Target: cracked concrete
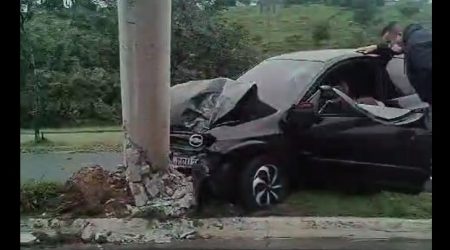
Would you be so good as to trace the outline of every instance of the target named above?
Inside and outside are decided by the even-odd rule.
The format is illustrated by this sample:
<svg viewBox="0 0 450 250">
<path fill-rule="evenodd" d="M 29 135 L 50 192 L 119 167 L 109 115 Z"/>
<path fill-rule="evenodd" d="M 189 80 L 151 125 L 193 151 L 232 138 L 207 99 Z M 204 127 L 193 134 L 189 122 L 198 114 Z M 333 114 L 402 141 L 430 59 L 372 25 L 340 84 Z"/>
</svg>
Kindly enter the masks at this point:
<svg viewBox="0 0 450 250">
<path fill-rule="evenodd" d="M 84 242 L 91 243 L 168 243 L 175 240 L 190 239 L 255 239 L 259 240 L 285 238 L 291 239 L 314 238 L 380 239 L 404 238 L 420 240 L 428 240 L 432 238 L 432 220 L 410 220 L 387 218 L 353 218 L 349 217 L 339 218 L 293 217 L 277 217 L 255 218 L 242 217 L 244 218 L 221 218 L 193 220 L 189 219 L 176 219 L 163 221 L 142 219 L 143 218 L 123 219 L 106 218 L 102 219 L 78 219 L 71 221 L 62 221 L 54 219 L 30 219 L 22 221 L 21 232 L 26 236 L 31 234 L 41 240 L 38 236 L 46 235 L 46 239 L 63 235 L 74 235 Z"/>
</svg>

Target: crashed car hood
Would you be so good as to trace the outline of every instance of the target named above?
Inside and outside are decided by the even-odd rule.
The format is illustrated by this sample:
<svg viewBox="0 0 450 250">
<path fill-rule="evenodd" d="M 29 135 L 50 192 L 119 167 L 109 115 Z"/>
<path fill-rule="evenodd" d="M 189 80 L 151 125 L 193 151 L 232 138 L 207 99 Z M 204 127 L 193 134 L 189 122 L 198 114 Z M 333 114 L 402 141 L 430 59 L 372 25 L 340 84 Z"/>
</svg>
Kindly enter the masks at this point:
<svg viewBox="0 0 450 250">
<path fill-rule="evenodd" d="M 171 87 L 171 127 L 179 130 L 188 130 L 199 133 L 212 129 L 215 125 L 233 122 L 243 122 L 252 118 L 259 118 L 276 111 L 268 105 L 257 101 L 257 88 L 256 84 L 248 82 L 240 82 L 225 78 L 216 78 L 216 79 L 193 81 Z M 251 114 L 244 109 L 248 108 Z"/>
</svg>

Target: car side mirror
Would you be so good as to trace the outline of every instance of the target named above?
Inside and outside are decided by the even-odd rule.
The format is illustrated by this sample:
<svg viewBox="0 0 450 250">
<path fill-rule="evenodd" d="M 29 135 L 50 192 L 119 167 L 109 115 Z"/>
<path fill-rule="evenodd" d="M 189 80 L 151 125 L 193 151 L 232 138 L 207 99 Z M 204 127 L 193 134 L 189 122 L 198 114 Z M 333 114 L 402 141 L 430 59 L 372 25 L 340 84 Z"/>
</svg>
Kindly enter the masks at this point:
<svg viewBox="0 0 450 250">
<path fill-rule="evenodd" d="M 302 104 L 297 105 L 293 105 L 287 113 L 282 122 L 284 128 L 289 130 L 296 131 L 309 128 L 310 127 L 317 122 L 318 117 L 315 110 L 313 106 L 309 107 L 309 106 Z"/>
</svg>

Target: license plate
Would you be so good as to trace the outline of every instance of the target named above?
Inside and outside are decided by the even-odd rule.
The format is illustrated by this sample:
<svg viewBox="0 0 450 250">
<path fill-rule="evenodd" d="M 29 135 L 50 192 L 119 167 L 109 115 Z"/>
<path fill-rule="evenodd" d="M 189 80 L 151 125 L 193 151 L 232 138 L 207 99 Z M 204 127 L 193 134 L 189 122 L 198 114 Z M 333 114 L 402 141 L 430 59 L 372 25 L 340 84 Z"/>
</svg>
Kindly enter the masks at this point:
<svg viewBox="0 0 450 250">
<path fill-rule="evenodd" d="M 171 163 L 173 165 L 176 167 L 186 168 L 190 168 L 200 160 L 196 157 L 189 157 L 177 156 L 173 156 Z"/>
</svg>

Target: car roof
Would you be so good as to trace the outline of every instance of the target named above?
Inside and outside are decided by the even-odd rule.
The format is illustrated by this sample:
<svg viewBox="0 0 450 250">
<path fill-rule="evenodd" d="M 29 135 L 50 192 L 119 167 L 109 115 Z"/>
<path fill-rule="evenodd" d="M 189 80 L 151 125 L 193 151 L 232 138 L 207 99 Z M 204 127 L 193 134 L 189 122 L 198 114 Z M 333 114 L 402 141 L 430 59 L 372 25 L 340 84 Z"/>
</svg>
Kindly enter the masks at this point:
<svg viewBox="0 0 450 250">
<path fill-rule="evenodd" d="M 326 49 L 322 50 L 299 51 L 280 55 L 269 58 L 266 60 L 289 60 L 308 61 L 327 62 L 334 59 L 344 57 L 344 58 L 359 57 L 364 57 L 365 54 L 357 52 L 356 53 L 356 49 Z M 401 54 L 393 57 L 403 59 L 405 55 Z"/>
<path fill-rule="evenodd" d="M 323 50 L 319 50 L 301 51 L 284 54 L 266 59 L 269 60 L 292 60 L 311 61 L 326 62 L 340 57 L 344 57 L 348 58 L 353 57 L 363 57 L 364 54 L 356 52 L 355 53 L 355 49 L 327 49 Z"/>
</svg>

